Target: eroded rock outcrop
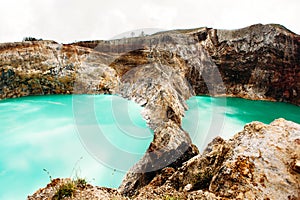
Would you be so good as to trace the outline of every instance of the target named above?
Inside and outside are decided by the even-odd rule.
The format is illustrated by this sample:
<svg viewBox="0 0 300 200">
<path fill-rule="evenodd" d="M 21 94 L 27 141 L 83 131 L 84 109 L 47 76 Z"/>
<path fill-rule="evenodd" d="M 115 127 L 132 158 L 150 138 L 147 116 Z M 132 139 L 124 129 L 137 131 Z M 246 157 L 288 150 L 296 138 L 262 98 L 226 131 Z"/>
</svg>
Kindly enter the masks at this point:
<svg viewBox="0 0 300 200">
<path fill-rule="evenodd" d="M 114 93 L 118 85 L 118 78 L 114 70 L 107 65 L 113 60 L 112 56 L 97 52 L 90 49 L 76 46 L 64 45 L 51 41 L 36 41 L 34 42 L 12 43 L 0 44 L 0 99 L 7 98 L 34 95 L 60 94 L 87 93 Z"/>
<path fill-rule="evenodd" d="M 262 99 L 269 98 L 278 101 L 282 101 L 291 102 L 299 105 L 300 101 L 299 91 L 300 83 L 299 65 L 300 45 L 299 47 L 300 37 L 279 25 L 263 25 L 260 24 L 232 31 L 224 30 L 207 29 L 202 32 L 196 33 L 199 37 L 200 42 L 209 53 L 222 75 L 222 79 L 226 87 L 226 94 L 254 99 Z M 205 93 L 205 87 L 196 87 L 195 90 L 197 94 Z M 191 84 L 195 86 L 200 84 Z"/>
<path fill-rule="evenodd" d="M 184 45 L 199 44 L 203 49 L 185 51 L 180 49 L 180 45 L 175 46 L 179 49 L 179 55 L 189 64 L 189 69 L 186 77 L 193 88 L 196 94 L 212 94 L 212 86 L 216 90 L 221 87 L 217 85 L 216 76 L 211 76 L 213 70 L 207 67 L 207 62 L 201 62 L 204 66 L 199 68 L 193 67 L 193 62 L 189 61 L 188 57 L 201 57 L 200 55 L 208 54 L 210 59 L 205 61 L 211 62 L 217 66 L 217 69 L 221 76 L 223 84 L 218 94 L 222 93 L 227 95 L 253 99 L 264 99 L 289 102 L 300 105 L 299 84 L 299 79 L 300 37 L 287 29 L 281 25 L 273 24 L 264 25 L 260 24 L 256 24 L 242 29 L 232 30 L 221 30 L 209 28 L 202 28 L 190 30 L 179 30 L 160 33 L 142 38 L 138 38 L 106 42 L 100 41 L 75 43 L 75 45 L 94 48 L 102 52 L 117 52 L 122 53 L 139 49 L 154 49 L 164 43 L 165 50 L 172 51 L 169 44 L 174 43 Z M 173 34 L 181 34 L 186 37 L 179 39 Z M 210 78 L 206 77 L 210 75 Z"/>
<path fill-rule="evenodd" d="M 218 196 L 233 199 L 298 199 L 300 194 L 300 174 L 293 169 L 294 163 L 299 160 L 300 152 L 300 146 L 298 141 L 300 136 L 300 125 L 283 119 L 278 119 L 268 125 L 258 122 L 251 123 L 245 126 L 243 131 L 239 132 L 230 141 L 225 141 L 219 138 L 214 140 L 207 148 L 202 155 L 197 156 L 190 160 L 181 168 L 168 179 L 167 183 L 173 186 L 179 191 L 204 189 L 209 191 Z"/>
</svg>

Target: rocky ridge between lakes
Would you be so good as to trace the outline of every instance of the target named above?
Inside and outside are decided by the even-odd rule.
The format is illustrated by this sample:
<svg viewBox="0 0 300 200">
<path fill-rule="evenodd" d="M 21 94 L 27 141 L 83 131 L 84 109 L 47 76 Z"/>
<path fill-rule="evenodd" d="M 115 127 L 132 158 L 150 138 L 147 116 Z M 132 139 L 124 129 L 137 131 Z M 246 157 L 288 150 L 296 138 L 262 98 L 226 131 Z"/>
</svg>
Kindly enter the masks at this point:
<svg viewBox="0 0 300 200">
<path fill-rule="evenodd" d="M 144 107 L 143 114 L 149 126 L 154 132 L 154 139 L 143 158 L 128 172 L 119 189 L 119 193 L 126 196 L 135 196 L 148 186 L 157 177 L 165 177 L 165 174 L 172 174 L 183 167 L 184 163 L 199 154 L 198 149 L 193 145 L 189 136 L 181 127 L 181 121 L 187 107 L 185 100 L 194 95 L 206 94 L 214 96 L 233 96 L 254 99 L 262 99 L 287 102 L 300 105 L 300 69 L 299 65 L 300 51 L 299 45 L 300 37 L 281 26 L 272 24 L 268 25 L 257 24 L 246 28 L 231 31 L 206 28 L 162 32 L 149 36 L 108 41 L 98 41 L 82 42 L 64 45 L 51 41 L 41 41 L 0 44 L 0 99 L 31 95 L 62 94 L 98 94 L 102 93 L 119 94 L 138 103 Z"/>
</svg>

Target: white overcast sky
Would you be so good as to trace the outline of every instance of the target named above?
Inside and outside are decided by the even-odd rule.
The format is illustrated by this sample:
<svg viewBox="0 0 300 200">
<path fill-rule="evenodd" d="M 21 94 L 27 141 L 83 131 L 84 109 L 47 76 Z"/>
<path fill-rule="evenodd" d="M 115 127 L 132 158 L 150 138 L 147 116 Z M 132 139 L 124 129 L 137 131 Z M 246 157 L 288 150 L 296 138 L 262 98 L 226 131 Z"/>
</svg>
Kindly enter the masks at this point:
<svg viewBox="0 0 300 200">
<path fill-rule="evenodd" d="M 300 34 L 300 0 L 0 0 L 0 42 L 6 42 L 21 41 L 25 36 L 29 36 L 46 39 L 50 39 L 65 43 L 83 40 L 102 39 L 109 39 L 121 33 L 137 29 L 146 28 L 173 29 L 184 28 L 209 27 L 227 29 L 233 29 L 240 28 L 257 23 L 276 23 L 281 24 L 296 33 Z"/>
</svg>

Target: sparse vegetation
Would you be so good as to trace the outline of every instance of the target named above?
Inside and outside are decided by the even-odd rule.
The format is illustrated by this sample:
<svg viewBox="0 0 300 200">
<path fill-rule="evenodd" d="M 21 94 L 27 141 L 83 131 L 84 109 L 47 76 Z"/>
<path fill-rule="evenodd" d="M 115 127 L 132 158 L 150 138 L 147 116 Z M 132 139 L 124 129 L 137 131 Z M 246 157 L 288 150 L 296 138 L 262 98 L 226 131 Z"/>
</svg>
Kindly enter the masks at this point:
<svg viewBox="0 0 300 200">
<path fill-rule="evenodd" d="M 74 182 L 76 185 L 76 187 L 84 189 L 82 188 L 85 188 L 87 185 L 87 181 L 85 179 L 81 178 L 77 178 Z"/>
<path fill-rule="evenodd" d="M 55 194 L 52 198 L 52 200 L 60 200 L 67 197 L 73 197 L 74 193 L 75 193 L 76 189 L 83 189 L 87 186 L 87 182 L 85 179 L 81 178 L 76 178 L 78 179 L 72 180 L 70 179 L 66 181 L 66 182 L 61 185 L 60 185 Z"/>
<path fill-rule="evenodd" d="M 43 169 L 43 172 L 44 170 L 47 174 L 50 180 L 50 183 L 52 181 L 52 177 L 50 173 L 47 169 Z"/>
<path fill-rule="evenodd" d="M 63 183 L 59 185 L 59 186 L 56 191 L 56 192 L 52 198 L 52 200 L 59 200 L 63 199 L 67 197 L 73 197 L 76 190 L 78 189 L 80 190 L 85 189 L 88 184 L 85 178 L 80 178 L 80 177 L 76 175 L 76 178 L 70 178 L 63 180 Z M 54 183 L 54 182 L 59 179 L 55 179 L 53 180 L 51 175 L 49 171 L 47 169 L 43 169 L 43 171 L 45 171 L 49 177 L 50 181 Z M 76 163 L 72 171 L 72 173 L 74 172 L 75 168 L 78 163 L 82 158 L 82 156 Z M 54 185 L 56 185 L 55 183 Z"/>
<path fill-rule="evenodd" d="M 140 37 L 144 37 L 145 36 L 145 32 L 143 31 L 142 30 L 139 36 Z"/>
<path fill-rule="evenodd" d="M 210 183 L 213 176 L 213 173 L 209 170 L 205 171 L 202 171 L 199 173 L 195 175 L 195 180 L 194 187 L 195 189 L 199 189 L 208 188 Z"/>
<path fill-rule="evenodd" d="M 180 200 L 180 198 L 172 196 L 171 196 L 168 195 L 164 197 L 164 200 Z"/>
<path fill-rule="evenodd" d="M 42 41 L 42 39 L 38 39 L 33 37 L 24 37 L 23 40 L 23 42 L 28 41 Z"/>
<path fill-rule="evenodd" d="M 76 185 L 75 185 L 74 181 L 67 181 L 69 182 L 65 183 L 59 187 L 57 191 L 53 197 L 52 196 L 52 200 L 60 200 L 66 197 L 71 197 L 73 196 L 76 189 Z"/>
</svg>

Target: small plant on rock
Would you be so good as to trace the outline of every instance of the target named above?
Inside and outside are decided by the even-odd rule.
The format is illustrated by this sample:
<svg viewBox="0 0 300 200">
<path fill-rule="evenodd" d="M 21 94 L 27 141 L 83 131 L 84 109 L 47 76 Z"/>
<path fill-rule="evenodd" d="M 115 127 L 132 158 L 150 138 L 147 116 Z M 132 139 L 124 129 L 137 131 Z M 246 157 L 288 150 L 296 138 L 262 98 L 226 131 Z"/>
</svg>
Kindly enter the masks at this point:
<svg viewBox="0 0 300 200">
<path fill-rule="evenodd" d="M 205 170 L 207 171 L 202 171 L 195 175 L 194 178 L 195 178 L 194 187 L 192 188 L 197 189 L 203 189 L 208 188 L 213 176 L 213 172 L 212 174 L 211 170 Z"/>
<path fill-rule="evenodd" d="M 87 185 L 87 181 L 83 178 L 78 178 L 74 181 L 76 185 L 76 187 L 84 189 Z"/>
<path fill-rule="evenodd" d="M 62 185 L 60 185 L 55 194 L 52 198 L 52 200 L 60 200 L 67 197 L 73 197 L 74 194 L 76 190 L 85 189 L 87 185 L 87 181 L 85 179 L 81 178 L 77 178 L 72 180 L 71 179 L 67 179 Z"/>
<path fill-rule="evenodd" d="M 74 181 L 69 181 L 65 183 L 60 186 L 55 194 L 52 198 L 52 200 L 60 200 L 67 197 L 73 197 L 74 193 L 76 189 L 76 185 L 75 185 Z"/>
<path fill-rule="evenodd" d="M 180 200 L 180 198 L 172 196 L 171 196 L 168 195 L 164 197 L 164 200 Z"/>
<path fill-rule="evenodd" d="M 43 39 L 39 39 L 32 37 L 24 37 L 23 40 L 23 42 L 28 41 L 40 41 Z"/>
</svg>

